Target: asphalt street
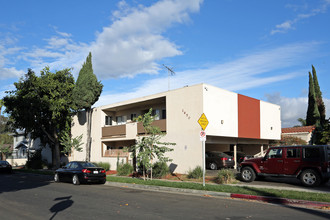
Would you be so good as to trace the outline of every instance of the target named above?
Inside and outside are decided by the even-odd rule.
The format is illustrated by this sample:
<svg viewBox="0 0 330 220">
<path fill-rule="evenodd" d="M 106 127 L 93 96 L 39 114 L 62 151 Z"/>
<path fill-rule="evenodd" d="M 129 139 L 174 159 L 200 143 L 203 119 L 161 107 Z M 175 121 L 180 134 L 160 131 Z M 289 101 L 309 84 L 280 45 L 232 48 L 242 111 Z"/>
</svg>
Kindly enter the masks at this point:
<svg viewBox="0 0 330 220">
<path fill-rule="evenodd" d="M 311 219 L 330 219 L 330 213 L 325 210 L 317 210 L 281 205 L 277 205 L 248 201 L 214 197 L 202 195 L 196 196 L 179 193 L 167 193 L 133 189 L 124 187 L 117 187 L 96 184 L 92 185 L 82 185 L 76 186 L 69 183 L 53 183 L 52 176 L 20 173 L 16 173 L 11 175 L 3 174 L 0 175 L 0 207 L 1 219 L 95 219 L 209 219 L 224 219 L 228 220 L 235 219 L 290 219 L 294 218 Z"/>
</svg>

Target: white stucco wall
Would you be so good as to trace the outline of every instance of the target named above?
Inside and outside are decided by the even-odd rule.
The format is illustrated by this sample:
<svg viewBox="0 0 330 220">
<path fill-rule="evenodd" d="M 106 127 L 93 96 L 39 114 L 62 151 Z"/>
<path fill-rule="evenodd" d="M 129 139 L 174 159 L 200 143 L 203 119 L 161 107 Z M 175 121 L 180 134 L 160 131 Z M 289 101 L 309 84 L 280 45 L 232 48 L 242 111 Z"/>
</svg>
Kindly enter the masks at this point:
<svg viewBox="0 0 330 220">
<path fill-rule="evenodd" d="M 232 92 L 215 87 L 208 85 L 204 85 L 203 96 L 204 94 L 204 102 L 203 109 L 204 107 L 204 112 L 209 121 L 209 123 L 206 129 L 206 134 L 209 135 L 221 136 L 232 137 L 238 137 L 238 107 L 237 94 Z"/>
<path fill-rule="evenodd" d="M 260 138 L 263 139 L 269 139 L 280 140 L 281 138 L 281 127 L 280 110 L 280 106 L 262 101 L 260 101 Z"/>
<path fill-rule="evenodd" d="M 172 164 L 178 164 L 178 166 L 174 172 L 182 173 L 186 173 L 189 169 L 193 169 L 197 166 L 202 164 L 202 145 L 199 138 L 199 133 L 201 129 L 197 121 L 203 112 L 203 84 L 193 86 L 171 91 L 166 95 L 167 123 L 167 134 L 164 140 L 170 142 L 175 142 L 174 151 L 169 153 L 169 157 L 173 159 Z"/>
</svg>

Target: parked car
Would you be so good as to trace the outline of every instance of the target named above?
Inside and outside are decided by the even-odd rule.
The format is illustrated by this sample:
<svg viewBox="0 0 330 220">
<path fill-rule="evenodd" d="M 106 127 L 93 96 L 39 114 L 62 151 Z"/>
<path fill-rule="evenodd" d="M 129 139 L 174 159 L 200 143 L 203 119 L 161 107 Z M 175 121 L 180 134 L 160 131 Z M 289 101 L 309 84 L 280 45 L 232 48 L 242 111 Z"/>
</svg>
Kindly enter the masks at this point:
<svg viewBox="0 0 330 220">
<path fill-rule="evenodd" d="M 104 168 L 98 167 L 92 163 L 88 162 L 76 161 L 72 161 L 65 166 L 55 171 L 54 180 L 56 182 L 61 182 L 59 181 L 67 182 L 71 182 L 75 185 L 79 185 L 81 183 L 96 182 L 104 184 L 106 181 L 106 172 Z"/>
<path fill-rule="evenodd" d="M 242 180 L 246 182 L 250 182 L 254 181 L 256 177 L 260 176 L 291 177 L 298 178 L 304 186 L 318 186 L 319 184 L 328 182 L 330 178 L 330 145 L 324 145 L 320 146 L 312 145 L 301 146 L 282 146 L 269 148 L 264 157 L 245 160 L 240 165 L 240 175 Z"/>
<path fill-rule="evenodd" d="M 206 164 L 206 168 L 213 170 L 216 170 L 222 168 L 229 168 L 234 166 L 234 162 L 233 157 L 226 154 L 222 152 L 214 151 L 209 151 L 205 153 Z"/>
<path fill-rule="evenodd" d="M 0 161 L 0 172 L 3 173 L 12 173 L 12 166 L 6 161 Z"/>
<path fill-rule="evenodd" d="M 248 155 L 246 153 L 239 151 L 236 152 L 237 156 L 237 163 L 239 164 L 245 160 L 245 159 L 249 159 L 254 157 L 250 155 Z M 223 152 L 226 154 L 233 157 L 234 161 L 235 160 L 234 155 L 234 151 L 226 151 L 228 152 Z"/>
</svg>

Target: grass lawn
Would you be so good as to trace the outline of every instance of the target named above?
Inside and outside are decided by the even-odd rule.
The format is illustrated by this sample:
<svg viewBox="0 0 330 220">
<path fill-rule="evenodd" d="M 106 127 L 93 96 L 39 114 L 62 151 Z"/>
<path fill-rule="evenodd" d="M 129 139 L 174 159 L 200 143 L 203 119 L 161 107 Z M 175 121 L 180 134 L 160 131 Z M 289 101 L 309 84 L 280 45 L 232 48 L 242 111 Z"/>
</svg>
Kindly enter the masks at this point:
<svg viewBox="0 0 330 220">
<path fill-rule="evenodd" d="M 262 196 L 266 196 L 280 198 L 294 199 L 312 201 L 326 202 L 330 202 L 330 197 L 329 193 L 317 193 L 288 190 L 269 189 L 263 188 L 244 187 L 236 186 L 232 186 L 220 184 L 205 184 L 205 188 L 201 183 L 181 181 L 172 181 L 153 179 L 155 180 L 144 180 L 136 178 L 121 177 L 113 176 L 107 176 L 107 181 L 117 182 L 146 185 L 161 186 L 167 187 L 182 188 L 198 190 L 202 190 L 219 192 L 232 193 L 251 195 Z"/>
</svg>

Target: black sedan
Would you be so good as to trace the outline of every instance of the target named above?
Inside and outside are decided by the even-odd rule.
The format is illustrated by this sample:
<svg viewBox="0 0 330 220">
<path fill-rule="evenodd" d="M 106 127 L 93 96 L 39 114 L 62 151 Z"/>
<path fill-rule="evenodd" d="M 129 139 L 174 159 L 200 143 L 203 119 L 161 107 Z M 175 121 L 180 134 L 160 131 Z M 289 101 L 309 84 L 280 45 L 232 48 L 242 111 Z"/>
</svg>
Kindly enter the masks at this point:
<svg viewBox="0 0 330 220">
<path fill-rule="evenodd" d="M 92 163 L 88 162 L 76 161 L 72 161 L 65 166 L 55 171 L 54 180 L 56 182 L 64 181 L 65 182 L 71 182 L 75 185 L 80 185 L 78 184 L 82 183 L 96 182 L 104 184 L 106 181 L 106 172 L 103 168 L 99 167 L 97 167 Z"/>
<path fill-rule="evenodd" d="M 12 166 L 6 161 L 0 161 L 0 173 L 4 172 L 7 173 L 12 173 Z"/>
<path fill-rule="evenodd" d="M 208 168 L 212 170 L 216 170 L 220 168 L 230 168 L 234 166 L 234 162 L 233 157 L 226 154 L 222 152 L 213 151 L 209 151 L 205 153 L 206 164 L 206 168 Z"/>
</svg>

